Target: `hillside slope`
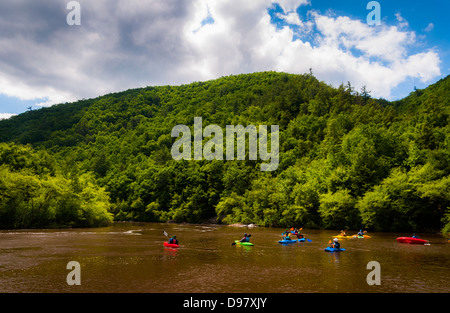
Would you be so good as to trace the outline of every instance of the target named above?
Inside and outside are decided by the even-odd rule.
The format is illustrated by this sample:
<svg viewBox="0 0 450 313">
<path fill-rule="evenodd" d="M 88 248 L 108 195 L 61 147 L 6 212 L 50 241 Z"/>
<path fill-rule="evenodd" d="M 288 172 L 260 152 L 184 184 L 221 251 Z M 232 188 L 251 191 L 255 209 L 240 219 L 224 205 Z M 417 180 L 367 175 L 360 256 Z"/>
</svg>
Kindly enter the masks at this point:
<svg viewBox="0 0 450 313">
<path fill-rule="evenodd" d="M 55 161 L 62 176 L 74 178 L 87 173 L 109 194 L 108 207 L 116 220 L 199 222 L 216 218 L 225 223 L 241 222 L 269 226 L 291 226 L 341 229 L 362 227 L 388 231 L 415 231 L 437 229 L 449 224 L 450 193 L 449 98 L 448 77 L 425 89 L 413 92 L 409 97 L 394 103 L 371 98 L 368 93 L 354 91 L 350 83 L 334 88 L 309 75 L 266 72 L 225 77 L 215 80 L 179 86 L 150 87 L 130 90 L 72 104 L 63 104 L 23 114 L 0 122 L 0 141 L 32 145 L 33 149 L 46 151 Z M 174 161 L 170 151 L 175 140 L 170 133 L 175 125 L 186 125 L 193 129 L 194 117 L 202 117 L 203 127 L 215 124 L 225 129 L 226 125 L 279 125 L 280 164 L 274 172 L 261 172 L 260 167 L 261 159 L 249 160 L 248 150 L 245 160 L 208 160 Z M 0 161 L 4 167 L 12 167 L 7 161 Z"/>
</svg>

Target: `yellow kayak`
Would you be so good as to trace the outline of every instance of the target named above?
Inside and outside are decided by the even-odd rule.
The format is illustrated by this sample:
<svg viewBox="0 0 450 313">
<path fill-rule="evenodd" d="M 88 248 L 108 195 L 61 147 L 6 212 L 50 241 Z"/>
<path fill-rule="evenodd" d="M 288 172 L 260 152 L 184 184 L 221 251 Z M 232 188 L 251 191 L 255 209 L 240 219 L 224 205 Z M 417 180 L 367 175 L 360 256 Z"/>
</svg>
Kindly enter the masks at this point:
<svg viewBox="0 0 450 313">
<path fill-rule="evenodd" d="M 337 236 L 333 236 L 333 238 L 344 239 L 351 238 L 351 236 L 335 235 Z"/>
</svg>

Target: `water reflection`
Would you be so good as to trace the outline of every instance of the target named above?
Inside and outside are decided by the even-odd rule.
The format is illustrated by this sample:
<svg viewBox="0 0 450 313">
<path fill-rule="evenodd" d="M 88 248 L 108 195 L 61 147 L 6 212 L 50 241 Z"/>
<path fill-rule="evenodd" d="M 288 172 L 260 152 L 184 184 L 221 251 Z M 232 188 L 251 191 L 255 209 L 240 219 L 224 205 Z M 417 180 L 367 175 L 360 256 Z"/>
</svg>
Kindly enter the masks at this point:
<svg viewBox="0 0 450 313">
<path fill-rule="evenodd" d="M 330 261 L 334 263 L 339 263 L 340 259 L 341 253 L 345 253 L 343 252 L 326 252 L 329 256 Z"/>
<path fill-rule="evenodd" d="M 163 252 L 164 257 L 175 258 L 178 256 L 179 252 L 179 248 L 164 247 Z"/>
</svg>

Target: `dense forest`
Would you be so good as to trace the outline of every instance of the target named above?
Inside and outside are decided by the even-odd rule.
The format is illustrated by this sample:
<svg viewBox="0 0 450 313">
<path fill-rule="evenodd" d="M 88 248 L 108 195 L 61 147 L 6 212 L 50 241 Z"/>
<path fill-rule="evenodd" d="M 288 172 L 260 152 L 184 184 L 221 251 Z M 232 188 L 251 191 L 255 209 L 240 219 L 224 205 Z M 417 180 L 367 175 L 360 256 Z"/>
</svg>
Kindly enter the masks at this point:
<svg viewBox="0 0 450 313">
<path fill-rule="evenodd" d="M 261 226 L 339 229 L 368 229 L 378 231 L 423 231 L 440 229 L 444 233 L 450 233 L 450 77 L 445 78 L 425 89 L 412 91 L 408 97 L 395 102 L 372 98 L 368 89 L 356 90 L 348 83 L 336 88 L 319 81 L 311 74 L 297 75 L 273 72 L 263 72 L 225 77 L 215 80 L 184 85 L 140 88 L 27 112 L 0 122 L 0 209 L 0 228 L 76 226 L 101 226 L 113 221 L 154 221 L 242 223 L 255 223 Z M 261 172 L 261 160 L 249 160 L 248 151 L 245 160 L 173 160 L 171 153 L 172 144 L 178 139 L 171 136 L 172 127 L 182 124 L 193 128 L 194 117 L 202 117 L 203 126 L 215 124 L 225 129 L 225 125 L 279 125 L 279 167 L 273 172 Z"/>
</svg>

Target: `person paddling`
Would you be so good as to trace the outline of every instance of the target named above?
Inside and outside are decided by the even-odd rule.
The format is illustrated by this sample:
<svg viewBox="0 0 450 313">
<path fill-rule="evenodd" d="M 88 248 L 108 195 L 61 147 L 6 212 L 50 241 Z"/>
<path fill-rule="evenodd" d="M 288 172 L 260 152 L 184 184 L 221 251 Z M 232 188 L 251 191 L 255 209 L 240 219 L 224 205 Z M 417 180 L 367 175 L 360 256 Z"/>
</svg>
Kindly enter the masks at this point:
<svg viewBox="0 0 450 313">
<path fill-rule="evenodd" d="M 250 241 L 251 234 L 249 234 L 245 233 L 242 239 L 238 240 L 240 241 L 236 240 L 236 241 L 230 244 L 233 246 L 234 246 L 238 243 L 249 243 Z M 252 245 L 254 244 L 250 244 L 248 245 Z"/>
<path fill-rule="evenodd" d="M 301 234 L 302 227 L 300 230 L 297 230 L 297 228 L 295 234 L 298 239 L 301 239 L 305 237 L 303 236 L 305 235 Z"/>
<path fill-rule="evenodd" d="M 334 238 L 332 244 L 331 243 L 330 248 L 339 249 L 340 249 L 340 243 L 338 242 L 338 238 Z"/>
<path fill-rule="evenodd" d="M 179 244 L 177 238 L 176 240 L 176 236 L 175 235 L 171 237 L 168 242 L 170 244 L 177 244 L 177 245 Z"/>
<path fill-rule="evenodd" d="M 291 240 L 290 236 L 290 232 L 291 231 L 287 230 L 282 234 L 282 239 L 285 240 Z"/>
<path fill-rule="evenodd" d="M 239 241 L 242 242 L 249 242 L 250 240 L 251 234 L 247 235 L 245 232 L 244 237 Z"/>
</svg>

